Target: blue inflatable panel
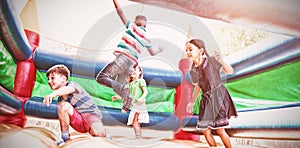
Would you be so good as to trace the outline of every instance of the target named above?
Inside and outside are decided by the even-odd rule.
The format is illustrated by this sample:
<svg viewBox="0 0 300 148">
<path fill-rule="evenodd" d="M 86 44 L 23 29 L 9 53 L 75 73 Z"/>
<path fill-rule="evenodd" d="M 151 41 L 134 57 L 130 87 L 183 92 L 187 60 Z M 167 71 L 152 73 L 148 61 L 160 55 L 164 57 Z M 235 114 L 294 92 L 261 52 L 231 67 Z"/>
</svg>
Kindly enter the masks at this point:
<svg viewBox="0 0 300 148">
<path fill-rule="evenodd" d="M 282 65 L 285 64 L 300 60 L 300 39 L 298 38 L 293 38 L 287 40 L 282 43 L 273 46 L 273 47 L 262 50 L 260 53 L 254 53 L 246 58 L 231 64 L 234 70 L 234 74 L 226 75 L 222 72 L 221 76 L 223 80 L 232 81 L 247 77 L 266 71 Z"/>
<path fill-rule="evenodd" d="M 23 101 L 19 100 L 4 88 L 1 85 L 0 87 L 0 115 L 9 115 L 16 114 L 20 112 L 21 112 L 22 108 L 22 102 Z"/>
<path fill-rule="evenodd" d="M 282 106 L 268 108 L 264 108 L 249 110 L 238 111 L 238 117 L 236 118 L 232 117 L 230 120 L 230 125 L 226 128 L 231 129 L 300 129 L 300 118 L 298 118 L 298 114 L 300 111 L 300 103 L 292 103 L 294 104 L 290 104 Z M 185 117 L 182 122 L 182 128 L 195 128 L 197 124 L 198 119 L 198 115 L 193 115 L 195 116 Z"/>
<path fill-rule="evenodd" d="M 149 123 L 145 124 L 146 123 L 142 123 L 141 126 L 144 127 L 151 129 L 160 130 L 167 130 L 176 131 L 179 127 L 179 120 L 174 114 L 168 113 L 149 112 Z M 122 114 L 120 109 L 108 108 L 100 107 L 102 108 L 100 108 L 103 114 L 103 121 L 104 125 L 113 126 L 126 126 L 127 124 L 129 113 L 128 111 L 126 114 Z"/>
<path fill-rule="evenodd" d="M 48 106 L 44 105 L 42 102 L 38 102 L 30 100 L 27 100 L 25 104 L 24 105 L 24 111 L 25 115 L 33 116 L 41 118 L 50 119 L 58 119 L 58 117 L 57 104 L 51 104 Z"/>
<path fill-rule="evenodd" d="M 27 41 L 27 39 L 22 26 L 21 20 L 19 19 L 19 15 L 14 12 L 13 7 L 13 6 L 9 0 L 3 0 L 2 2 L 1 0 L 0 11 L 0 19 L 1 21 L 0 26 L 0 33 L 1 39 L 4 43 L 7 49 L 11 54 L 14 59 L 15 60 L 19 62 L 20 61 L 24 61 L 30 58 L 32 53 L 32 52 Z"/>
<path fill-rule="evenodd" d="M 274 68 L 285 64 L 300 60 L 300 38 L 291 38 L 282 43 L 273 46 L 273 47 L 261 50 L 260 52 L 256 53 L 255 52 L 242 59 L 239 60 L 233 63 L 230 63 L 234 70 L 234 74 L 227 74 L 221 73 L 221 79 L 224 81 L 229 82 L 248 77 Z M 188 82 L 191 82 L 191 80 L 189 72 L 187 72 L 186 76 L 185 76 Z M 233 55 L 229 55 L 229 57 L 231 56 Z"/>
<path fill-rule="evenodd" d="M 33 57 L 36 68 L 42 70 L 46 70 L 52 66 L 58 64 L 63 64 L 67 66 L 70 70 L 73 75 L 77 75 L 94 79 L 98 73 L 107 63 L 104 62 L 99 60 L 97 61 L 90 61 L 89 59 L 76 56 L 70 54 L 65 52 L 44 51 L 42 50 L 36 49 Z M 153 86 L 163 86 L 171 88 L 175 88 L 182 83 L 182 72 L 179 70 L 175 71 L 149 68 L 145 67 L 141 67 L 143 68 L 144 78 L 148 84 L 152 85 Z"/>
<path fill-rule="evenodd" d="M 24 110 L 25 114 L 28 115 L 37 117 L 41 118 L 52 119 L 57 119 L 57 101 L 53 100 L 52 104 L 50 106 L 46 106 L 42 103 L 43 99 L 44 98 L 38 97 L 32 97 L 25 103 Z M 150 122 L 147 124 L 141 124 L 142 127 L 145 127 L 150 129 L 159 130 L 165 130 L 176 131 L 179 127 L 179 119 L 173 114 L 169 113 L 149 112 L 149 117 Z M 125 113 L 127 114 L 122 114 L 120 109 L 98 106 L 101 111 L 102 111 L 103 117 L 102 122 L 103 120 L 104 125 L 109 126 L 127 126 L 127 123 L 129 112 Z"/>
</svg>

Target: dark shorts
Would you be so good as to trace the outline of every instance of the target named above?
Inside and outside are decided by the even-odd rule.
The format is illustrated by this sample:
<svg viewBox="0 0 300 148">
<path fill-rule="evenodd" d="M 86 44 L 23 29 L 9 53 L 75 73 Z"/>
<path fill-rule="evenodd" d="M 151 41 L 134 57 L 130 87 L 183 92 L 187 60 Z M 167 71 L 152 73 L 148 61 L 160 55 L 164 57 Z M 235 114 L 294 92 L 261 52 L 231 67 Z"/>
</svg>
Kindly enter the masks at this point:
<svg viewBox="0 0 300 148">
<path fill-rule="evenodd" d="M 80 114 L 75 108 L 71 117 L 70 122 L 71 127 L 78 132 L 83 133 L 89 132 L 91 127 L 93 123 L 100 123 L 102 124 L 101 118 L 91 113 L 84 113 Z"/>
</svg>

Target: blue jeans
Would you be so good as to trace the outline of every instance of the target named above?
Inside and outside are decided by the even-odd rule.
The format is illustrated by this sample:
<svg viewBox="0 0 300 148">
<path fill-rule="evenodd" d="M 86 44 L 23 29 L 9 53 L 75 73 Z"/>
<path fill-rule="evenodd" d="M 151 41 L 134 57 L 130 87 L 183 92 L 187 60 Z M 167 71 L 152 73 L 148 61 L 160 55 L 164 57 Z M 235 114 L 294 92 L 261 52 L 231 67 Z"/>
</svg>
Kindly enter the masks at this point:
<svg viewBox="0 0 300 148">
<path fill-rule="evenodd" d="M 133 67 L 136 63 L 123 54 L 118 54 L 120 55 L 117 55 L 115 60 L 109 63 L 98 73 L 96 77 L 96 81 L 100 84 L 111 88 L 120 96 L 122 97 L 124 103 L 123 108 L 123 109 L 128 110 L 130 107 L 132 99 L 129 93 L 129 92 L 128 88 L 124 88 L 124 85 L 128 82 L 130 75 L 134 70 Z"/>
</svg>

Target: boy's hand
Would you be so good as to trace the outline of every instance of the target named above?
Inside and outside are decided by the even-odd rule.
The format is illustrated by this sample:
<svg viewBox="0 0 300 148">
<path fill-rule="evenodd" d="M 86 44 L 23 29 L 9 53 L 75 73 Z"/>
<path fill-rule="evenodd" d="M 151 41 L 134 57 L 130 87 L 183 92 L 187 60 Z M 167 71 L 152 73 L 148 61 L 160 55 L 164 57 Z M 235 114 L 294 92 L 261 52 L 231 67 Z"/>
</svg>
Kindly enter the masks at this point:
<svg viewBox="0 0 300 148">
<path fill-rule="evenodd" d="M 112 96 L 112 102 L 116 101 L 118 98 L 117 96 Z"/>
<path fill-rule="evenodd" d="M 55 94 L 51 93 L 51 94 L 44 97 L 43 103 L 47 106 L 49 106 L 52 102 L 53 98 L 57 97 L 56 96 Z"/>
<path fill-rule="evenodd" d="M 161 52 L 165 49 L 163 47 L 159 46 L 158 48 L 158 52 Z"/>
<path fill-rule="evenodd" d="M 148 48 L 147 48 L 149 53 L 150 53 L 151 56 L 153 56 L 163 51 L 164 48 L 160 46 L 156 49 Z"/>
</svg>

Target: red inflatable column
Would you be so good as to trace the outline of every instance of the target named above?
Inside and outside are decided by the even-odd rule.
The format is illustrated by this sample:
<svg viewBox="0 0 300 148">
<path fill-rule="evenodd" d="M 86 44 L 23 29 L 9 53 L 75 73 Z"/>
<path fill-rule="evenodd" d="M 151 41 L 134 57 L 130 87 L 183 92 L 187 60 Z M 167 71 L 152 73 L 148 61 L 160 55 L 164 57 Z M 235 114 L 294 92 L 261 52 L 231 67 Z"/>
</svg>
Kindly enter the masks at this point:
<svg viewBox="0 0 300 148">
<path fill-rule="evenodd" d="M 14 86 L 14 94 L 22 101 L 23 105 L 23 107 L 25 103 L 31 96 L 32 92 L 36 78 L 36 69 L 31 55 L 27 60 L 23 61 L 19 61 L 17 64 L 16 74 Z M 24 8 L 21 13 L 20 16 L 24 30 L 26 34 L 28 42 L 30 45 L 32 52 L 33 53 L 35 49 L 39 46 L 40 39 L 39 32 L 39 26 L 37 12 L 36 1 L 34 0 L 29 0 L 24 7 Z M 6 120 L 21 127 L 24 127 L 26 122 L 26 118 L 24 113 L 24 106 L 22 111 L 14 116 L 10 117 Z"/>
<path fill-rule="evenodd" d="M 32 56 L 30 58 L 25 61 L 22 61 L 17 63 L 16 74 L 14 85 L 14 93 L 22 102 L 24 107 L 24 103 L 31 97 L 31 96 L 34 85 L 36 78 L 36 70 Z M 21 112 L 12 117 L 8 117 L 6 120 L 6 123 L 9 123 L 17 125 L 21 127 L 24 127 L 26 122 L 26 118 L 24 112 L 24 108 L 23 108 Z M 35 50 L 39 43 L 39 35 L 36 33 L 32 32 L 28 30 L 25 30 L 26 35 L 31 46 L 32 52 Z"/>
<path fill-rule="evenodd" d="M 36 75 L 36 70 L 32 56 L 27 59 L 28 60 L 18 62 L 17 64 L 17 68 L 15 81 L 14 90 L 14 94 L 21 97 L 27 97 L 27 98 L 31 97 L 32 91 L 34 86 Z M 20 16 L 28 42 L 30 45 L 33 54 L 34 51 L 39 45 L 40 38 L 39 33 L 39 25 L 37 12 L 36 1 L 34 0 L 29 0 L 24 7 L 24 8 L 20 14 Z"/>
<path fill-rule="evenodd" d="M 36 70 L 32 56 L 30 58 L 25 61 L 18 62 L 17 65 L 16 75 L 15 79 L 14 88 L 14 95 L 26 98 L 32 97 L 31 96 L 34 85 L 36 77 Z M 26 35 L 30 44 L 33 53 L 39 43 L 39 36 L 37 33 L 27 30 L 25 30 Z"/>
<path fill-rule="evenodd" d="M 181 84 L 176 88 L 175 103 L 175 114 L 179 119 L 180 123 L 180 127 L 181 127 L 183 118 L 187 116 L 193 115 L 191 113 L 187 113 L 186 108 L 187 105 L 192 98 L 192 94 L 194 86 L 186 80 L 186 75 L 189 70 L 190 66 L 190 62 L 188 59 L 184 58 L 179 61 L 179 68 L 182 72 L 183 76 L 183 80 Z M 174 138 L 176 139 L 189 140 L 199 140 L 200 138 L 200 136 L 195 134 L 187 133 L 181 130 L 181 128 L 174 134 Z"/>
</svg>

